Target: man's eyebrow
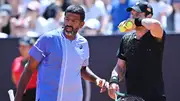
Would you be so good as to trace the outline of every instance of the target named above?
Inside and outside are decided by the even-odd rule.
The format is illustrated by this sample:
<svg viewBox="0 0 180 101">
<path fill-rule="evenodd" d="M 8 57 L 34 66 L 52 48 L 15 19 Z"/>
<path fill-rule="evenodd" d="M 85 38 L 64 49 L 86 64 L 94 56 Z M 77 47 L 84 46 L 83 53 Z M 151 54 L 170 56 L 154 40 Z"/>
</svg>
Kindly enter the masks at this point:
<svg viewBox="0 0 180 101">
<path fill-rule="evenodd" d="M 74 19 L 69 19 L 71 20 L 75 20 L 79 21 L 81 19 L 76 19 L 78 18 Z"/>
</svg>

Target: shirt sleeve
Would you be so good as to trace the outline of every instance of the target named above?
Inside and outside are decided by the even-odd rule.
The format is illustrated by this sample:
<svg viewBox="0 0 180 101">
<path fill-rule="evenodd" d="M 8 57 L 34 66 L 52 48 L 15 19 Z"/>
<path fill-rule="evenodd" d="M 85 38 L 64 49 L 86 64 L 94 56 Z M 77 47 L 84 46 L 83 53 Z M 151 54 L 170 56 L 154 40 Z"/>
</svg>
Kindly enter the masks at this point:
<svg viewBox="0 0 180 101">
<path fill-rule="evenodd" d="M 117 52 L 117 58 L 127 61 L 126 60 L 124 48 L 124 38 L 122 38 L 120 42 L 120 44 L 119 48 Z"/>
<path fill-rule="evenodd" d="M 83 62 L 82 66 L 88 66 L 89 64 L 89 59 L 90 55 L 89 52 L 89 48 L 88 41 L 84 46 L 85 48 L 85 52 L 84 50 L 85 54 L 85 58 Z"/>
<path fill-rule="evenodd" d="M 83 66 L 88 66 L 89 64 L 89 58 L 87 59 L 85 59 L 82 65 Z"/>
<path fill-rule="evenodd" d="M 46 54 L 46 50 L 48 39 L 49 38 L 45 35 L 41 35 L 43 36 L 40 36 L 32 47 L 29 52 L 30 57 L 31 56 L 39 62 L 42 61 L 43 58 L 47 56 L 46 55 L 45 52 Z"/>
</svg>

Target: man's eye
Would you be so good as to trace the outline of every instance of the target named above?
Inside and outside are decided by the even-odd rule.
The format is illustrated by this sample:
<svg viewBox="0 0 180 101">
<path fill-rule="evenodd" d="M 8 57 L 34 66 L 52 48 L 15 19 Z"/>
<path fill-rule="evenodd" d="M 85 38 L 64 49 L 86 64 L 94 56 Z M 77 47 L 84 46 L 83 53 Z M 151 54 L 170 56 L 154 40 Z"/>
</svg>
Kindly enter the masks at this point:
<svg viewBox="0 0 180 101">
<path fill-rule="evenodd" d="M 75 23 L 76 23 L 76 20 L 71 21 Z"/>
<path fill-rule="evenodd" d="M 78 23 L 78 20 L 74 20 L 75 23 Z"/>
</svg>

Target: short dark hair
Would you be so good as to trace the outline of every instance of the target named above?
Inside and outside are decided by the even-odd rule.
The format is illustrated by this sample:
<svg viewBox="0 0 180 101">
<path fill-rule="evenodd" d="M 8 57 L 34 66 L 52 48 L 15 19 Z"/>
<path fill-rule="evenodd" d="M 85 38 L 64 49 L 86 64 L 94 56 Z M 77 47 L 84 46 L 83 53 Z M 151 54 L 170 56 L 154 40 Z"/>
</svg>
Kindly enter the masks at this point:
<svg viewBox="0 0 180 101">
<path fill-rule="evenodd" d="M 61 7 L 57 5 L 54 3 L 51 4 L 46 8 L 44 14 L 43 12 L 43 17 L 46 19 L 51 18 L 55 18 L 59 11 L 62 11 Z"/>
<path fill-rule="evenodd" d="M 83 8 L 79 5 L 70 5 L 70 7 L 69 5 L 65 11 L 65 16 L 67 12 L 68 13 L 73 13 L 81 15 L 80 16 L 80 20 L 83 21 L 84 21 L 85 17 L 85 12 Z"/>
<path fill-rule="evenodd" d="M 35 38 L 26 36 L 25 37 L 21 37 L 19 40 L 19 45 L 25 45 L 28 46 L 26 45 L 31 46 L 35 43 L 35 40 L 36 42 Z"/>
</svg>

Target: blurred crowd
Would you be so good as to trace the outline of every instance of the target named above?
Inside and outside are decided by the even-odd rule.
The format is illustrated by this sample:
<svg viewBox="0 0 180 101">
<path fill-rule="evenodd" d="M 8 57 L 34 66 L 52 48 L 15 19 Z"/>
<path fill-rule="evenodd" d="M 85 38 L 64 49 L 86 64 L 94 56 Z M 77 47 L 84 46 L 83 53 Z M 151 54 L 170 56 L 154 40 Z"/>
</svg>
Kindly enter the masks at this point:
<svg viewBox="0 0 180 101">
<path fill-rule="evenodd" d="M 26 36 L 33 37 L 37 37 L 46 32 L 63 26 L 64 16 L 64 12 L 67 7 L 72 4 L 81 4 L 84 9 L 86 13 L 85 24 L 80 33 L 84 36 L 112 35 L 123 34 L 119 32 L 118 28 L 118 24 L 122 21 L 128 19 L 130 15 L 126 10 L 126 8 L 135 4 L 138 0 L 1 0 L 0 5 L 0 38 L 5 38 L 22 37 Z M 167 31 L 172 31 L 180 34 L 180 0 L 147 0 L 152 5 L 154 14 L 153 15 L 154 18 L 160 21 L 163 27 Z"/>
</svg>

